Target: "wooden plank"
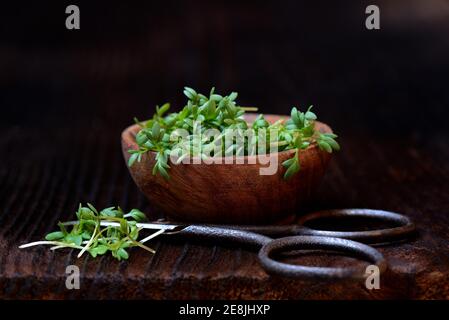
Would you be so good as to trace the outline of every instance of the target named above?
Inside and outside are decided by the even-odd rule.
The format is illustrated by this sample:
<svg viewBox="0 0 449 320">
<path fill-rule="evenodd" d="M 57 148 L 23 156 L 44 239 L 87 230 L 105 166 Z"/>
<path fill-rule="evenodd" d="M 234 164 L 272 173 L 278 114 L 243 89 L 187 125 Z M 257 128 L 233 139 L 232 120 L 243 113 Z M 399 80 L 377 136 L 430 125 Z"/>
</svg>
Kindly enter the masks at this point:
<svg viewBox="0 0 449 320">
<path fill-rule="evenodd" d="M 416 221 L 420 235 L 411 242 L 379 248 L 389 261 L 390 271 L 382 277 L 381 290 L 369 291 L 361 283 L 301 281 L 268 277 L 259 265 L 256 255 L 243 249 L 215 244 L 178 243 L 160 240 L 150 244 L 158 250 L 154 256 L 137 249 L 133 250 L 129 262 L 118 262 L 110 257 L 76 259 L 76 253 L 68 250 L 53 253 L 44 248 L 20 250 L 16 247 L 21 243 L 38 239 L 55 226 L 56 221 L 69 218 L 76 207 L 76 202 L 84 194 L 88 195 L 86 200 L 106 205 L 118 199 L 133 206 L 142 200 L 137 197 L 123 199 L 124 194 L 136 194 L 136 189 L 129 177 L 121 157 L 115 156 L 105 165 L 104 159 L 88 156 L 104 141 L 83 137 L 84 160 L 68 162 L 68 166 L 61 166 L 59 159 L 53 160 L 42 159 L 30 167 L 23 162 L 11 163 L 10 176 L 3 174 L 2 186 L 7 185 L 8 197 L 0 217 L 2 224 L 1 232 L 0 291 L 1 298 L 154 298 L 158 299 L 217 298 L 326 298 L 445 298 L 449 296 L 449 235 L 447 229 L 449 218 L 442 213 L 448 210 L 447 203 L 441 200 L 449 178 L 447 164 L 439 149 L 417 150 L 404 145 L 401 140 L 381 140 L 370 142 L 368 159 L 359 147 L 360 138 L 344 137 L 342 143 L 347 151 L 336 156 L 316 198 L 308 210 L 335 207 L 362 206 L 394 210 L 408 215 Z M 349 265 L 360 262 L 353 259 L 337 256 L 303 254 L 294 261 L 312 265 Z M 76 263 L 81 269 L 81 290 L 70 291 L 65 288 L 65 266 Z M 107 155 L 119 152 L 119 146 L 106 143 L 100 150 Z M 118 189 L 114 183 L 122 182 Z M 58 208 L 59 212 L 54 212 L 51 208 Z M 438 152 L 440 157 L 431 157 Z"/>
</svg>

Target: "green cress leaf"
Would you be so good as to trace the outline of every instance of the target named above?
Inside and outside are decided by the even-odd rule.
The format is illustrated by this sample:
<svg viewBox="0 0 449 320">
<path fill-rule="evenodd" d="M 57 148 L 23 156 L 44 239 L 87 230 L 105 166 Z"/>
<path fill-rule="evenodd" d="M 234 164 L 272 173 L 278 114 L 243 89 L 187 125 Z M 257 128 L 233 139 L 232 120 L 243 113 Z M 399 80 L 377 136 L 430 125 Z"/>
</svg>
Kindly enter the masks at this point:
<svg viewBox="0 0 449 320">
<path fill-rule="evenodd" d="M 325 141 L 330 145 L 332 149 L 337 151 L 340 150 L 340 146 L 339 145 L 334 139 L 330 138 L 326 138 Z"/>
<path fill-rule="evenodd" d="M 284 179 L 288 180 L 300 170 L 300 166 L 298 158 L 296 152 L 295 155 L 292 159 L 293 160 L 287 167 L 287 169 L 284 175 Z"/>
<path fill-rule="evenodd" d="M 99 245 L 89 250 L 89 252 L 94 258 L 98 255 L 102 255 L 106 253 L 109 250 L 108 246 L 104 245 Z"/>
<path fill-rule="evenodd" d="M 311 105 L 308 109 L 305 114 L 305 118 L 308 120 L 316 120 L 317 118 L 317 117 L 311 110 L 313 106 Z"/>
<path fill-rule="evenodd" d="M 325 151 L 329 153 L 332 153 L 332 149 L 331 147 L 326 141 L 320 140 L 319 142 L 318 140 L 318 145 L 320 149 Z"/>
<path fill-rule="evenodd" d="M 282 163 L 283 166 L 287 168 L 291 166 L 291 164 L 296 160 L 293 158 L 291 158 L 287 160 Z"/>
<path fill-rule="evenodd" d="M 169 103 L 165 103 L 165 104 L 161 106 L 163 107 L 158 108 L 157 113 L 157 115 L 161 117 L 164 113 L 168 111 L 170 107 L 170 104 Z"/>
<path fill-rule="evenodd" d="M 125 249 L 121 248 L 120 247 L 117 251 L 117 257 L 119 260 L 124 259 L 125 259 L 125 260 L 129 258 L 129 255 Z"/>
<path fill-rule="evenodd" d="M 137 209 L 133 209 L 129 212 L 128 216 L 129 214 L 134 220 L 138 222 L 145 221 L 146 219 L 146 217 L 144 213 Z"/>
<path fill-rule="evenodd" d="M 128 166 L 131 167 L 137 159 L 139 155 L 138 153 L 135 153 L 131 154 L 131 155 L 128 161 Z"/>
<path fill-rule="evenodd" d="M 156 140 L 159 138 L 160 130 L 160 126 L 158 122 L 154 122 L 152 128 L 152 138 Z"/>
<path fill-rule="evenodd" d="M 46 235 L 45 239 L 49 241 L 52 241 L 64 238 L 64 233 L 60 231 L 54 231 L 56 232 L 52 232 Z"/>
</svg>

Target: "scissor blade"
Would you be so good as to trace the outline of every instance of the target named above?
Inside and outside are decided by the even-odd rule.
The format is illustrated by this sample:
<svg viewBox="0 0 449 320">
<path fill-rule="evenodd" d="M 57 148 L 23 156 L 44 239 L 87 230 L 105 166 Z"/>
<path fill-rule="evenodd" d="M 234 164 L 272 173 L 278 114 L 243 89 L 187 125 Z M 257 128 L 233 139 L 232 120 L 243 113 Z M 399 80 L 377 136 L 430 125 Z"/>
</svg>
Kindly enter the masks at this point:
<svg viewBox="0 0 449 320">
<path fill-rule="evenodd" d="M 160 230 L 173 230 L 177 228 L 181 227 L 181 225 L 177 224 L 153 223 L 138 223 L 135 225 L 139 228 L 145 229 Z M 108 221 L 101 221 L 99 226 L 107 226 L 120 227 L 120 223 L 116 222 Z M 78 221 L 71 221 L 63 223 L 65 225 L 75 225 L 79 223 Z"/>
<path fill-rule="evenodd" d="M 180 227 L 180 225 L 171 224 L 159 223 L 138 223 L 135 225 L 139 228 L 145 229 L 162 230 L 173 230 L 176 228 Z M 116 222 L 105 221 L 101 221 L 100 224 L 102 226 L 120 226 L 120 224 Z"/>
</svg>

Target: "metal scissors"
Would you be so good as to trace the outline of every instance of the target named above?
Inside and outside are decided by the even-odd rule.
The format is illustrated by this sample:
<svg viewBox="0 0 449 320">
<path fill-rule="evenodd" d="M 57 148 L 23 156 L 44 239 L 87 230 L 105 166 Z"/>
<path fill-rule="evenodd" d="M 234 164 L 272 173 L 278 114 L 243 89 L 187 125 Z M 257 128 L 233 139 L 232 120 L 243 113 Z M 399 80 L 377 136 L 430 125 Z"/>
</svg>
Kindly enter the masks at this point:
<svg viewBox="0 0 449 320">
<path fill-rule="evenodd" d="M 387 269 L 387 262 L 381 253 L 376 249 L 366 244 L 386 244 L 405 239 L 415 232 L 415 225 L 407 216 L 388 211 L 368 209 L 335 209 L 310 213 L 298 218 L 297 224 L 283 225 L 207 225 L 163 222 L 143 223 L 138 223 L 137 226 L 143 229 L 159 230 L 143 240 L 146 241 L 160 234 L 200 240 L 219 242 L 227 242 L 244 246 L 248 249 L 258 250 L 258 257 L 262 266 L 268 274 L 294 278 L 339 279 L 347 278 L 360 279 L 365 277 L 365 268 L 355 267 L 329 267 L 305 266 L 281 262 L 274 259 L 277 254 L 303 250 L 316 250 L 342 253 L 346 255 L 363 259 L 377 266 L 381 273 Z M 314 220 L 325 218 L 363 218 L 374 219 L 396 225 L 390 228 L 365 231 L 335 231 L 319 230 L 310 228 L 304 225 Z M 102 222 L 102 225 L 114 225 L 114 222 Z"/>
</svg>

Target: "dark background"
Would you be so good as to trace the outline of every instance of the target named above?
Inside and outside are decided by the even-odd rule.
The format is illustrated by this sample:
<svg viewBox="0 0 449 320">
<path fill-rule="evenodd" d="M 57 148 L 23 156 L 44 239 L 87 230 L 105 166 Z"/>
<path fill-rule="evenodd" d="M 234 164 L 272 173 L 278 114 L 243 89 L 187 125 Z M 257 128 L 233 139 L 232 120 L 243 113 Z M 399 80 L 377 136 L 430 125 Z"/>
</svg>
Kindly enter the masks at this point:
<svg viewBox="0 0 449 320">
<path fill-rule="evenodd" d="M 441 0 L 425 1 L 277 1 L 207 1 L 115 2 L 111 1 L 67 2 L 63 1 L 2 4 L 0 14 L 0 155 L 0 235 L 2 242 L 0 274 L 4 277 L 29 273 L 32 265 L 38 263 L 50 266 L 58 257 L 44 255 L 46 249 L 36 249 L 44 258 L 31 257 L 28 265 L 17 259 L 16 244 L 40 238 L 54 227 L 58 219 L 70 219 L 79 202 L 91 202 L 100 207 L 119 205 L 125 208 L 138 207 L 149 212 L 152 206 L 140 194 L 129 176 L 120 151 L 120 132 L 131 123 L 134 116 L 144 120 L 152 115 L 155 105 L 170 101 L 175 111 L 183 106 L 182 88 L 187 85 L 206 93 L 214 85 L 219 93 L 239 92 L 239 102 L 243 105 L 258 106 L 261 113 L 287 113 L 293 105 L 304 109 L 312 103 L 320 120 L 329 124 L 340 136 L 342 151 L 336 155 L 313 208 L 340 207 L 368 207 L 389 209 L 408 214 L 439 237 L 441 246 L 447 245 L 449 161 L 448 131 L 449 19 L 449 2 Z M 81 12 L 81 30 L 65 29 L 65 7 L 69 4 L 78 4 Z M 365 29 L 365 9 L 368 4 L 378 4 L 381 12 L 381 30 Z M 241 253 L 225 253 L 243 263 L 254 259 Z M 69 253 L 64 261 L 75 261 L 74 254 Z M 12 294 L 21 295 L 16 283 Z M 441 266 L 447 266 L 449 262 L 441 257 Z M 176 264 L 173 273 L 179 272 L 180 264 Z M 101 260 L 99 270 L 104 272 Z M 166 267 L 173 267 L 168 260 Z"/>
</svg>

